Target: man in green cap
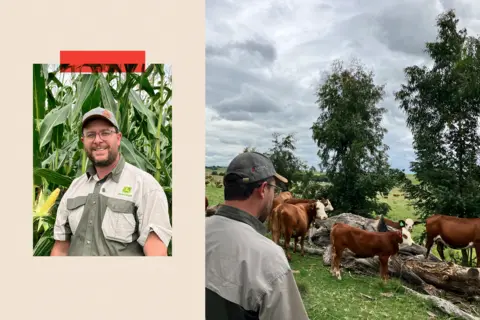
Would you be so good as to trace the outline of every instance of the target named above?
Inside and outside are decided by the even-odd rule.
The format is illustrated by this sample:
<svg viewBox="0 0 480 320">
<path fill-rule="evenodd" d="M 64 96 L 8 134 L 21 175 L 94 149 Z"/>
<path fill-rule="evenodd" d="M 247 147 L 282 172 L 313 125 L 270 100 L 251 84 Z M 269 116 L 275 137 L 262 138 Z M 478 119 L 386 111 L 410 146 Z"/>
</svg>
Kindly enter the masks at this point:
<svg viewBox="0 0 480 320">
<path fill-rule="evenodd" d="M 91 256 L 166 256 L 169 242 L 172 234 L 168 211 L 168 202 L 163 189 L 155 179 L 148 173 L 126 162 L 119 151 L 122 135 L 113 113 L 102 108 L 95 108 L 84 114 L 82 122 L 82 141 L 91 165 L 84 174 L 74 180 L 64 195 L 58 207 L 54 231 L 55 243 L 51 252 L 51 256 L 76 256 L 80 255 Z"/>
<path fill-rule="evenodd" d="M 276 185 L 278 181 L 288 183 L 287 179 L 277 174 L 271 161 L 261 153 L 247 152 L 239 155 L 232 160 L 224 175 L 224 203 L 213 216 L 206 218 L 206 320 L 250 319 L 275 320 L 306 320 L 308 317 L 291 270 L 283 249 L 265 236 L 266 229 L 263 223 L 270 213 L 274 197 L 281 189 Z"/>
</svg>

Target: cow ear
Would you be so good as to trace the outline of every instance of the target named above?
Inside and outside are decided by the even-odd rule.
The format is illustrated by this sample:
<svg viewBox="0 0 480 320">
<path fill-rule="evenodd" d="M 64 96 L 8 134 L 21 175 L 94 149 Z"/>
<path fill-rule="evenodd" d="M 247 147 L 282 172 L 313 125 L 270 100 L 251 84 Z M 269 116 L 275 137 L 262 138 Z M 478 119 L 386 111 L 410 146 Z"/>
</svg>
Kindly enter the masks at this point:
<svg viewBox="0 0 480 320">
<path fill-rule="evenodd" d="M 422 222 L 417 220 L 415 221 L 414 221 L 413 225 L 421 224 Z"/>
<path fill-rule="evenodd" d="M 400 227 L 402 227 L 402 228 L 406 226 L 404 225 L 406 225 L 404 220 L 400 220 L 399 223 Z"/>
</svg>

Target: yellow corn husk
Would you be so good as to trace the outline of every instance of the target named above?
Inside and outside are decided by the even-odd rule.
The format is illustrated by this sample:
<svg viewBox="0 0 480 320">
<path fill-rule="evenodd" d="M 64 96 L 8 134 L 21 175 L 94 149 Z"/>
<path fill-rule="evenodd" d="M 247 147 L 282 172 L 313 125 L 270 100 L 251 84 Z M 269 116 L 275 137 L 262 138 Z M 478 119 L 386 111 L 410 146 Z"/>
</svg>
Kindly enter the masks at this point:
<svg viewBox="0 0 480 320">
<path fill-rule="evenodd" d="M 44 205 L 41 205 L 40 209 L 37 210 L 36 215 L 41 216 L 46 215 L 55 203 L 55 202 L 59 195 L 60 191 L 59 187 L 58 189 L 57 187 L 50 195 L 43 204 Z"/>
</svg>

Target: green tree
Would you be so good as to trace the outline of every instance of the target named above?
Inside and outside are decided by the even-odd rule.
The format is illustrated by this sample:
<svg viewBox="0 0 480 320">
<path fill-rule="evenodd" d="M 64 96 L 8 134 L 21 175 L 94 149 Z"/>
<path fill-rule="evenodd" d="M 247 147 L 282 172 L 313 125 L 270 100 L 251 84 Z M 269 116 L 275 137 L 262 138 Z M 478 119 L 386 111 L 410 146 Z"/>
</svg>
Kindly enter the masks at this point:
<svg viewBox="0 0 480 320">
<path fill-rule="evenodd" d="M 287 189 L 298 179 L 302 176 L 302 171 L 305 171 L 307 168 L 306 164 L 299 158 L 294 153 L 296 149 L 295 143 L 296 141 L 293 134 L 288 134 L 282 137 L 282 135 L 278 133 L 273 133 L 273 139 L 272 141 L 273 145 L 266 154 L 271 160 L 277 172 L 289 180 L 289 181 L 286 187 Z"/>
<path fill-rule="evenodd" d="M 438 35 L 436 41 L 427 43 L 425 49 L 433 61 L 433 66 L 429 68 L 425 66 L 410 66 L 405 69 L 406 82 L 396 94 L 396 98 L 400 103 L 400 107 L 407 114 L 407 125 L 412 131 L 416 160 L 411 163 L 411 168 L 420 183 L 415 185 L 409 181 L 405 181 L 404 189 L 423 219 L 434 213 L 438 213 L 462 217 L 480 217 L 480 172 L 477 164 L 480 139 L 478 133 L 478 118 L 480 113 L 480 38 L 468 37 L 466 29 L 457 30 L 458 21 L 452 9 L 440 15 L 437 20 Z M 467 263 L 467 253 L 464 249 L 462 253 L 463 264 Z"/>
<path fill-rule="evenodd" d="M 334 61 L 331 72 L 326 74 L 325 79 L 318 87 L 316 95 L 321 114 L 311 128 L 313 133 L 313 139 L 319 148 L 318 154 L 321 160 L 321 166 L 332 184 L 329 189 L 327 195 L 331 200 L 336 212 L 350 212 L 364 216 L 370 216 L 374 211 L 378 214 L 386 214 L 390 208 L 387 204 L 378 202 L 377 193 L 388 193 L 395 185 L 397 176 L 402 176 L 402 172 L 389 168 L 387 152 L 388 148 L 383 142 L 384 134 L 388 131 L 380 125 L 385 109 L 377 106 L 384 96 L 384 85 L 375 85 L 373 71 L 367 72 L 359 62 L 354 60 L 349 67 L 344 67 L 342 62 Z"/>
</svg>

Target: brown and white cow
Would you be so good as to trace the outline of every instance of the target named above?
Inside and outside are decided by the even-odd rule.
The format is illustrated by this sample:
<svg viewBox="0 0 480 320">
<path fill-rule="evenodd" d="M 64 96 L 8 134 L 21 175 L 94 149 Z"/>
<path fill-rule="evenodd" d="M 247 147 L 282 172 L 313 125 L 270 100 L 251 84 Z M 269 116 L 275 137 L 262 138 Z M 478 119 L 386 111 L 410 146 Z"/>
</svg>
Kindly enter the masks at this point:
<svg viewBox="0 0 480 320">
<path fill-rule="evenodd" d="M 275 243 L 279 243 L 280 234 L 284 233 L 284 249 L 288 260 L 291 261 L 291 257 L 287 250 L 290 246 L 290 239 L 294 237 L 294 247 L 293 252 L 296 252 L 296 248 L 299 240 L 301 247 L 301 254 L 304 255 L 304 243 L 305 237 L 310 226 L 315 219 L 327 219 L 328 217 L 326 213 L 324 204 L 319 200 L 297 199 L 288 199 L 277 207 L 277 219 L 273 222 L 272 238 Z"/>
<path fill-rule="evenodd" d="M 325 208 L 325 212 L 333 211 L 334 209 L 329 199 L 323 197 L 319 200 L 324 204 Z M 313 235 L 315 231 L 315 230 L 319 228 L 319 225 L 315 223 L 313 223 L 310 227 L 308 233 L 309 234 L 305 237 L 307 238 L 309 243 L 312 244 L 311 238 Z"/>
<path fill-rule="evenodd" d="M 480 268 L 480 218 L 462 218 L 451 216 L 435 214 L 429 217 L 425 220 L 426 226 L 426 232 L 427 236 L 426 241 L 426 249 L 425 258 L 426 260 L 434 243 L 437 243 L 437 250 L 442 260 L 445 261 L 444 248 L 446 246 L 452 249 L 460 250 L 461 249 L 475 248 L 477 259 L 477 268 Z"/>
<path fill-rule="evenodd" d="M 396 222 L 387 218 L 383 217 L 384 220 L 387 225 L 391 227 L 399 230 L 403 227 L 404 227 L 410 232 L 412 232 L 415 225 L 423 223 L 420 221 L 415 221 L 410 218 L 408 218 L 404 220 L 400 220 Z M 379 220 L 380 218 L 381 217 L 377 217 L 374 219 Z"/>
<path fill-rule="evenodd" d="M 380 276 L 384 281 L 388 281 L 388 261 L 391 256 L 398 253 L 400 244 L 411 245 L 413 243 L 410 232 L 405 227 L 398 231 L 375 232 L 369 231 L 354 227 L 344 223 L 335 223 L 331 230 L 330 239 L 332 247 L 331 252 L 331 274 L 341 280 L 340 267 L 340 263 L 344 249 L 348 249 L 353 252 L 356 258 L 364 258 L 378 256 L 380 263 Z"/>
</svg>

